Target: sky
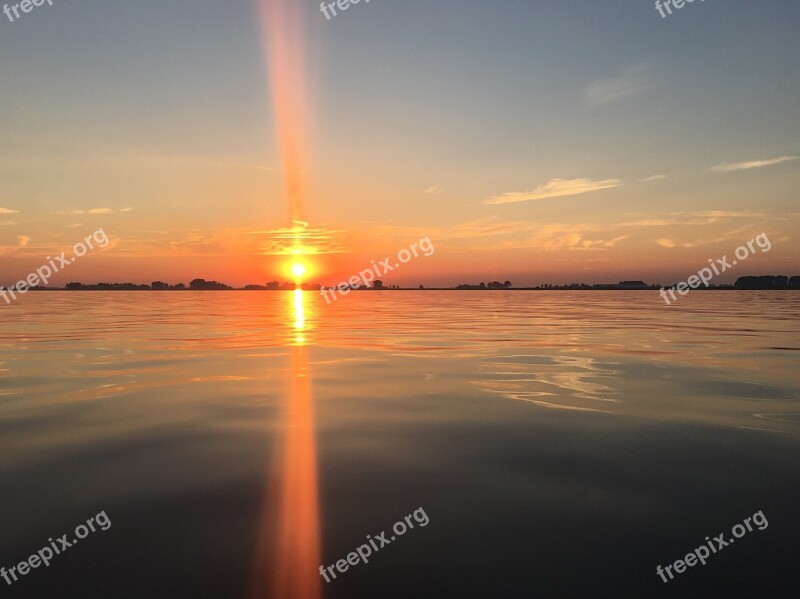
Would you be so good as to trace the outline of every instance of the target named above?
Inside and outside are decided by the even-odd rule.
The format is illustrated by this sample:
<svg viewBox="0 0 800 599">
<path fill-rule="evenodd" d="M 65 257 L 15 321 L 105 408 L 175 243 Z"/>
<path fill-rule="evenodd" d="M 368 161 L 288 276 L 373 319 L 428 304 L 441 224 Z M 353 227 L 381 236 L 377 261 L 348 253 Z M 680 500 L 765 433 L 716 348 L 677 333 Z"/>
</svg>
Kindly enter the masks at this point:
<svg viewBox="0 0 800 599">
<path fill-rule="evenodd" d="M 753 274 L 800 274 L 800 40 L 800 5 L 794 0 L 710 0 L 688 4 L 663 19 L 650 0 L 496 0 L 364 0 L 327 20 L 316 1 L 295 0 L 280 7 L 259 6 L 259 0 L 172 0 L 168 3 L 133 3 L 120 0 L 53 0 L 12 21 L 0 13 L 0 284 L 11 284 L 102 227 L 111 242 L 74 261 L 50 282 L 185 282 L 198 277 L 240 285 L 286 279 L 292 252 L 301 248 L 313 282 L 335 284 L 427 237 L 436 248 L 435 255 L 415 258 L 383 277 L 386 284 L 439 286 L 509 279 L 515 286 L 576 282 L 598 283 L 632 279 L 664 284 L 682 280 L 764 232 L 773 246 L 719 277 L 718 283 Z"/>
</svg>

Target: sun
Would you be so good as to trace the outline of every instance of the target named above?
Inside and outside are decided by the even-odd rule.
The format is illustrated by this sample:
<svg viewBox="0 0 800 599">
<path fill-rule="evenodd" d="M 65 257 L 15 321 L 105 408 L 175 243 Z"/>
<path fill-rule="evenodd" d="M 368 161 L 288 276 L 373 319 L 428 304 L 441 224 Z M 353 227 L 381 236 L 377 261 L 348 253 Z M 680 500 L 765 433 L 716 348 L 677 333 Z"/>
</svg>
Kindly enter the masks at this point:
<svg viewBox="0 0 800 599">
<path fill-rule="evenodd" d="M 317 269 L 314 263 L 303 249 L 305 248 L 298 247 L 291 257 L 286 261 L 282 263 L 280 269 L 284 276 L 293 281 L 297 285 L 304 284 L 317 273 Z"/>
<path fill-rule="evenodd" d="M 306 274 L 307 270 L 304 264 L 300 262 L 295 262 L 291 267 L 291 271 L 296 279 L 300 279 Z"/>
</svg>

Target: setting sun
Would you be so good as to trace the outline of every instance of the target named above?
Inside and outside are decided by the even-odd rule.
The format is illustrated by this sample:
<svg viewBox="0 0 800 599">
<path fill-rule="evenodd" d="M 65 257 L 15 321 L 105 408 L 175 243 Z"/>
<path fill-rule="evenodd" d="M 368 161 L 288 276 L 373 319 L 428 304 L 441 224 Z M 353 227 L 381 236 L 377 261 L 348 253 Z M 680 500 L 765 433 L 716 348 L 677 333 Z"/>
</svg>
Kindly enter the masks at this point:
<svg viewBox="0 0 800 599">
<path fill-rule="evenodd" d="M 306 266 L 299 262 L 292 265 L 291 270 L 292 274 L 299 279 L 303 277 L 306 273 Z"/>
</svg>

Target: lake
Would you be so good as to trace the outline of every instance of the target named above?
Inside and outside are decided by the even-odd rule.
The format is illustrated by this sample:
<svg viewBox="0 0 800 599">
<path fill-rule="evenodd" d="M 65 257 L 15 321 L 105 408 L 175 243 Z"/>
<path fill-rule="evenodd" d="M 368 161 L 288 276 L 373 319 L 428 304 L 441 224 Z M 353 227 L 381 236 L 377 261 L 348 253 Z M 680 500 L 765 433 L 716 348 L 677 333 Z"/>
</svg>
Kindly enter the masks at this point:
<svg viewBox="0 0 800 599">
<path fill-rule="evenodd" d="M 0 565 L 8 570 L 63 536 L 77 543 L 3 587 L 8 597 L 147 598 L 686 597 L 794 597 L 797 593 L 800 469 L 800 295 L 792 292 L 694 292 L 668 308 L 657 292 L 421 291 L 356 292 L 327 305 L 317 292 L 36 292 L 3 309 L 0 330 Z M 759 511 L 769 521 L 665 583 L 655 570 L 680 558 Z M 103 511 L 111 526 L 77 540 L 75 528 Z M 369 547 L 367 562 L 347 556 Z"/>
</svg>

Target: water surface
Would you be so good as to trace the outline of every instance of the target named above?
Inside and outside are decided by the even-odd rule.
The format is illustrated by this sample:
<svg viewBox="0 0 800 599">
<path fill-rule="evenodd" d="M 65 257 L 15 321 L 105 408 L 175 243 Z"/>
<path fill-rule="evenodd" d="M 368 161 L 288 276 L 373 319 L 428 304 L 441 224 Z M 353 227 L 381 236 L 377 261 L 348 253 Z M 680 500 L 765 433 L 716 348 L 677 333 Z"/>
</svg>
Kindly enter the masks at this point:
<svg viewBox="0 0 800 599">
<path fill-rule="evenodd" d="M 10 586 L 0 581 L 8 597 L 122 597 L 715 597 L 790 597 L 797 589 L 800 410 L 800 294 L 775 292 L 695 293 L 670 308 L 650 292 L 518 292 L 354 292 L 329 306 L 313 292 L 144 292 L 32 293 L 3 310 L 0 332 L 0 565 L 9 568 L 104 509 L 112 523 Z M 667 565 L 761 509 L 770 522 L 666 585 L 656 574 L 656 565 Z M 421 506 L 430 519 L 327 584 L 319 575 L 318 566 L 332 564 Z"/>
</svg>

